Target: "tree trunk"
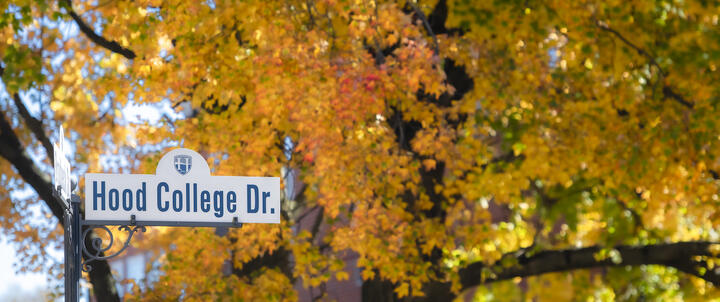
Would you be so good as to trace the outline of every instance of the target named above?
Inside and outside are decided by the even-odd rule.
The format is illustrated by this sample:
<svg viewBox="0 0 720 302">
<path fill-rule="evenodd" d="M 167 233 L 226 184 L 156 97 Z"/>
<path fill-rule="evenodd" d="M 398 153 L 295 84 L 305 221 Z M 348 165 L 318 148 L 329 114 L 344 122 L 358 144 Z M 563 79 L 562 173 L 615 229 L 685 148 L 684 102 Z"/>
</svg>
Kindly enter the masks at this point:
<svg viewBox="0 0 720 302">
<path fill-rule="evenodd" d="M 394 294 L 394 290 L 395 286 L 391 282 L 384 280 L 382 280 L 376 277 L 376 278 L 370 280 L 366 280 L 363 282 L 361 291 L 362 297 L 362 301 L 367 302 L 390 302 L 398 300 Z"/>
<path fill-rule="evenodd" d="M 25 182 L 32 186 L 39 196 L 50 209 L 61 225 L 63 222 L 63 206 L 58 203 L 52 194 L 53 188 L 50 176 L 41 171 L 26 152 L 24 147 L 17 136 L 3 113 L 0 113 L 0 156 L 12 164 Z M 115 280 L 111 273 L 109 265 L 106 260 L 99 260 L 92 263 L 93 269 L 89 274 L 94 293 L 97 301 L 120 301 L 119 297 L 115 284 Z M 89 243 L 90 238 L 98 237 L 92 231 L 86 241 L 88 248 L 91 253 L 94 251 Z"/>
</svg>

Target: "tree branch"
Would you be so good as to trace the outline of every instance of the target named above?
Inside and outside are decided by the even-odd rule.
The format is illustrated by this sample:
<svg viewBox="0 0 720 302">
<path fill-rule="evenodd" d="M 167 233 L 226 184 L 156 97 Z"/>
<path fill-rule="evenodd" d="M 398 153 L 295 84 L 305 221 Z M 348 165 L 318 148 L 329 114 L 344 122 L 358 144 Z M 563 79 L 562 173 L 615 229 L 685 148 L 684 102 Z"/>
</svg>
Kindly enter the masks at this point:
<svg viewBox="0 0 720 302">
<path fill-rule="evenodd" d="M 46 134 L 43 128 L 41 121 L 33 117 L 29 112 L 24 104 L 20 98 L 18 93 L 14 93 L 13 96 L 14 102 L 18 110 L 26 125 L 33 133 L 36 137 L 41 143 L 45 149 L 47 156 L 52 166 L 54 163 L 54 148 Z"/>
<path fill-rule="evenodd" d="M 554 272 L 558 272 L 597 267 L 655 265 L 662 265 L 672 267 L 710 282 L 716 286 L 720 286 L 720 271 L 707 270 L 704 274 L 698 269 L 704 266 L 702 262 L 693 260 L 697 256 L 715 257 L 708 249 L 715 242 L 701 242 L 683 242 L 638 246 L 621 245 L 614 248 L 618 253 L 621 259 L 614 261 L 609 257 L 605 259 L 596 259 L 596 255 L 602 248 L 597 246 L 575 249 L 544 251 L 529 255 L 523 252 L 506 254 L 506 257 L 515 258 L 517 264 L 505 268 L 501 267 L 487 266 L 481 262 L 476 262 L 460 270 L 460 278 L 463 289 L 483 284 L 510 279 L 517 277 L 529 277 Z"/>
<path fill-rule="evenodd" d="M 662 90 L 664 95 L 671 98 L 675 100 L 681 104 L 691 109 L 694 107 L 694 103 L 686 100 L 685 98 L 674 91 L 673 91 L 671 87 L 664 85 Z"/>
<path fill-rule="evenodd" d="M 41 197 L 62 226 L 63 220 L 63 206 L 52 196 L 53 186 L 50 176 L 40 170 L 27 153 L 24 147 L 12 128 L 12 126 L 5 117 L 5 112 L 0 112 L 0 156 L 12 164 L 24 181 L 31 185 L 37 193 Z M 115 281 L 111 273 L 109 265 L 106 260 L 100 260 L 93 263 L 93 269 L 90 273 L 90 281 L 93 286 L 94 294 L 98 301 L 120 301 L 119 296 L 115 287 Z M 91 238 L 98 237 L 92 231 L 86 239 L 86 245 L 91 254 L 95 254 L 95 249 L 90 243 Z"/>
<path fill-rule="evenodd" d="M 638 46 L 634 44 L 622 35 L 617 31 L 611 28 L 605 23 L 600 21 L 596 21 L 596 25 L 603 30 L 611 33 L 619 39 L 624 43 L 635 50 L 638 54 L 647 58 L 650 63 L 657 68 L 662 77 L 666 75 L 655 59 L 654 56 Z"/>
<path fill-rule="evenodd" d="M 88 25 L 83 21 L 77 13 L 72 9 L 72 5 L 71 0 L 63 0 L 66 6 L 66 10 L 79 27 L 80 31 L 84 33 L 90 40 L 99 45 L 111 51 L 122 55 L 128 59 L 133 59 L 137 56 L 132 50 L 123 47 L 115 41 L 110 41 L 103 37 L 99 35 Z"/>
<path fill-rule="evenodd" d="M 649 61 L 651 65 L 655 66 L 659 73 L 662 78 L 666 76 L 665 72 L 660 66 L 653 55 L 652 55 L 647 51 L 640 47 L 634 44 L 629 40 L 622 35 L 617 31 L 611 28 L 605 23 L 600 21 L 596 21 L 596 24 L 599 28 L 612 34 L 619 39 L 625 44 L 632 48 L 640 55 L 644 57 Z M 665 83 L 663 86 L 663 93 L 666 97 L 670 97 L 682 105 L 690 109 L 694 109 L 694 103 L 687 100 L 676 92 L 669 86 Z"/>
<path fill-rule="evenodd" d="M 46 203 L 51 210 L 54 216 L 58 218 L 59 222 L 63 224 L 63 206 L 53 197 L 52 192 L 53 187 L 50 176 L 46 174 L 37 167 L 14 132 L 11 125 L 6 118 L 4 112 L 0 116 L 0 155 L 14 166 L 21 177 L 36 190 L 38 194 Z"/>
<path fill-rule="evenodd" d="M 316 217 L 312 227 L 311 228 L 311 240 L 314 240 L 320 229 L 320 227 L 323 221 L 324 215 L 324 207 L 319 207 L 319 209 Z"/>
<path fill-rule="evenodd" d="M 644 229 L 642 218 L 639 213 L 630 207 L 628 205 L 626 202 L 620 199 L 617 198 L 615 199 L 618 205 L 624 210 L 629 212 L 630 213 L 634 223 L 635 227 L 636 230 L 640 230 Z"/>
<path fill-rule="evenodd" d="M 435 55 L 439 55 L 439 47 L 437 38 L 427 18 L 423 12 L 416 4 L 411 1 L 406 2 L 412 7 L 415 13 L 418 17 L 423 23 L 429 35 L 432 37 L 434 45 L 434 51 Z"/>
</svg>

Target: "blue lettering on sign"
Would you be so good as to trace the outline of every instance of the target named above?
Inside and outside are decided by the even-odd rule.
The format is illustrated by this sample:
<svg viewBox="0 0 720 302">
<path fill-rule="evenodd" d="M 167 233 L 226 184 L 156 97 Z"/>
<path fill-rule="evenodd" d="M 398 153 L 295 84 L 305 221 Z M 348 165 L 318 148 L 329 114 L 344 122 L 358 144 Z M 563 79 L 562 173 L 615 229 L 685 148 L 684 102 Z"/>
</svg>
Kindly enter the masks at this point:
<svg viewBox="0 0 720 302">
<path fill-rule="evenodd" d="M 157 201 L 158 211 L 159 209 L 162 213 L 163 212 L 167 211 L 169 207 L 169 203 L 167 200 L 163 201 L 162 198 L 162 194 L 161 187 L 164 187 L 164 192 L 169 192 L 169 188 L 168 184 L 164 182 L 160 182 L 157 186 Z"/>
<path fill-rule="evenodd" d="M 99 193 L 97 189 L 97 181 L 93 181 L 93 210 L 97 210 L 98 204 L 98 198 L 100 198 L 101 208 L 101 210 L 105 210 L 105 182 L 101 180 L 101 188 Z"/>
<path fill-rule="evenodd" d="M 213 195 L 214 199 L 214 208 L 215 212 L 214 215 L 219 218 L 223 216 L 223 191 L 215 191 Z"/>
<path fill-rule="evenodd" d="M 172 195 L 173 203 L 173 210 L 176 212 L 178 212 L 182 210 L 182 192 L 178 190 L 174 190 Z"/>
<path fill-rule="evenodd" d="M 197 202 L 198 204 L 197 195 L 197 183 L 194 183 L 193 186 L 193 212 L 197 212 Z"/>
<path fill-rule="evenodd" d="M 266 212 L 266 206 L 267 198 L 270 197 L 270 192 L 263 192 L 262 194 L 263 198 L 262 203 L 262 213 L 265 214 Z"/>
<path fill-rule="evenodd" d="M 108 201 L 110 210 L 115 211 L 118 209 L 119 205 L 119 193 L 117 189 L 110 189 L 108 193 Z"/>
<path fill-rule="evenodd" d="M 202 191 L 200 195 L 201 199 L 201 210 L 206 213 L 210 211 L 210 193 L 207 191 Z"/>
<path fill-rule="evenodd" d="M 252 184 L 247 184 L 247 213 L 258 213 L 260 209 L 260 205 L 259 190 L 257 186 Z M 270 196 L 270 192 L 262 191 L 262 214 L 267 213 L 267 200 Z M 270 209 L 272 214 L 274 213 L 274 209 Z"/>
<path fill-rule="evenodd" d="M 158 212 L 166 212 L 171 211 L 177 213 L 190 212 L 212 213 L 213 217 L 221 218 L 226 215 L 234 215 L 242 212 L 242 200 L 237 197 L 239 192 L 231 190 L 204 190 L 196 183 L 185 183 L 179 186 L 171 185 L 166 182 L 158 182 L 156 189 L 156 203 Z M 105 181 L 92 181 L 92 210 L 97 211 L 136 211 L 143 212 L 147 211 L 147 182 L 141 182 L 138 188 L 113 188 L 111 184 L 107 185 Z M 247 214 L 275 214 L 275 208 L 268 208 L 268 203 L 272 192 L 262 191 L 257 184 L 247 184 L 246 190 L 247 194 L 246 204 Z"/>
<path fill-rule="evenodd" d="M 130 211 L 132 208 L 132 191 L 129 189 L 124 189 L 122 193 L 122 206 L 125 211 Z"/>
<path fill-rule="evenodd" d="M 137 190 L 136 195 L 136 209 L 139 211 L 146 211 L 146 183 L 142 181 L 141 189 Z"/>
<path fill-rule="evenodd" d="M 247 184 L 247 213 L 257 213 L 259 209 L 259 203 L 258 192 L 259 190 L 257 186 L 249 184 L 248 186 Z M 254 191 L 254 206 L 253 203 L 253 195 L 252 191 Z"/>
<path fill-rule="evenodd" d="M 116 211 L 121 208 L 126 211 L 131 211 L 134 205 L 137 211 L 146 211 L 146 205 L 147 201 L 146 194 L 146 182 L 142 182 L 141 188 L 136 190 L 135 194 L 133 195 L 132 189 L 119 189 L 113 188 L 107 191 L 105 181 L 100 181 L 98 187 L 98 181 L 93 181 L 93 210 L 106 210 L 106 203 L 110 211 Z"/>
<path fill-rule="evenodd" d="M 227 195 L 227 209 L 228 213 L 235 213 L 237 208 L 236 203 L 236 195 L 234 191 L 229 191 Z"/>
</svg>

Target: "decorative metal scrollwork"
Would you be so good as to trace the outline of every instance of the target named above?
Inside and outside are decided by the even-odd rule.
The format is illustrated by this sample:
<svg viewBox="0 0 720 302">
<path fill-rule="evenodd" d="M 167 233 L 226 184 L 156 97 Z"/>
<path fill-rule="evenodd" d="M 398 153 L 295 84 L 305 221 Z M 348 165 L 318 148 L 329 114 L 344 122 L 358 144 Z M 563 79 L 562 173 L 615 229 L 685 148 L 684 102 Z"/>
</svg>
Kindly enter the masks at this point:
<svg viewBox="0 0 720 302">
<path fill-rule="evenodd" d="M 82 263 L 82 270 L 85 272 L 90 272 L 93 267 L 87 263 L 97 260 L 106 260 L 117 256 L 123 252 L 128 246 L 134 234 L 139 231 L 146 232 L 146 226 L 130 226 L 124 225 L 119 227 L 118 230 L 128 232 L 128 236 L 121 249 L 117 252 L 111 255 L 101 256 L 104 252 L 109 250 L 114 245 L 114 238 L 112 232 L 107 226 L 101 225 L 94 225 L 87 228 L 83 233 L 83 239 L 82 250 L 86 257 L 86 258 Z M 101 238 L 97 237 L 91 239 L 91 244 L 95 252 L 94 254 L 89 252 L 85 243 L 87 236 L 92 229 L 102 229 L 107 232 L 110 238 L 107 246 L 103 247 Z"/>
</svg>

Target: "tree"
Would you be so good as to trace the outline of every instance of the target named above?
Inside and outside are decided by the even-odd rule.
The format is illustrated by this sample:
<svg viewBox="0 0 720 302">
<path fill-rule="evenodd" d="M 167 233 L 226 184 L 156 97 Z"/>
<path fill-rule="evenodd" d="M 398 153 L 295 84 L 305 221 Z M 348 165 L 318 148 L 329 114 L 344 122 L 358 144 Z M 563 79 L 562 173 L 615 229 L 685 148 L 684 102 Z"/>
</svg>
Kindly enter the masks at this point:
<svg viewBox="0 0 720 302">
<path fill-rule="evenodd" d="M 59 207 L 50 200 L 46 175 L 48 161 L 32 160 L 51 153 L 46 133 L 61 124 L 72 131 L 76 150 L 74 161 L 89 171 L 100 171 L 100 156 L 111 151 L 131 158 L 126 168 L 150 173 L 160 153 L 150 152 L 174 142 L 206 153 L 215 175 L 277 176 L 282 171 L 297 171 L 302 189 L 284 199 L 281 226 L 247 225 L 220 237 L 208 229 L 153 229 L 146 238 L 146 247 L 165 251 L 160 280 L 135 295 L 138 300 L 294 299 L 293 282 L 318 289 L 331 279 L 347 279 L 341 255 L 356 252 L 364 281 L 363 296 L 366 300 L 448 300 L 464 293 L 487 297 L 528 297 L 564 299 L 701 299 L 717 294 L 718 188 L 717 66 L 720 54 L 717 36 L 718 7 L 706 2 L 605 1 L 366 1 L 149 1 L 75 3 L 64 1 L 5 3 L 0 51 L 6 92 L 0 131 L 0 165 L 4 187 L 14 190 L 30 184 L 38 196 L 20 200 L 1 190 L 5 234 L 40 245 L 47 235 L 57 240 L 58 231 L 26 229 L 27 207 L 39 197 L 57 218 Z M 130 103 L 165 104 L 193 111 L 184 118 L 153 123 L 128 123 L 121 111 Z M 117 298 L 108 269 L 90 276 L 96 294 Z M 232 273 L 222 271 L 226 259 L 232 259 Z"/>
</svg>

